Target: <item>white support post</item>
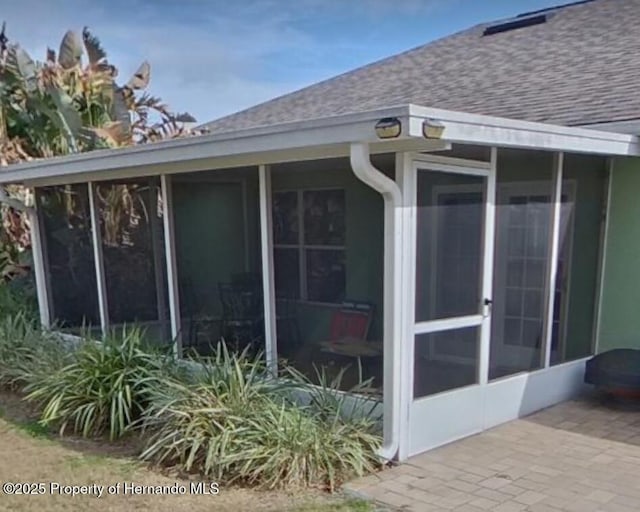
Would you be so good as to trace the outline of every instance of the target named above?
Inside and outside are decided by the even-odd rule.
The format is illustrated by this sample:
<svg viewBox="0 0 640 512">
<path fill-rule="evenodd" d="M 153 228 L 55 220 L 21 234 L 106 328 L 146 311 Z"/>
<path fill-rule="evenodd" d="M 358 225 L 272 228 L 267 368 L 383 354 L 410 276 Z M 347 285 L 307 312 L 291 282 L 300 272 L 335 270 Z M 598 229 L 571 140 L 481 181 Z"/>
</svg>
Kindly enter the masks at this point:
<svg viewBox="0 0 640 512">
<path fill-rule="evenodd" d="M 98 213 L 95 202 L 95 188 L 93 182 L 88 182 L 88 189 L 92 239 L 96 277 L 99 311 L 102 334 L 106 336 L 109 325 L 108 302 L 104 269 L 101 231 Z"/>
<path fill-rule="evenodd" d="M 483 273 L 482 292 L 484 296 L 479 298 L 482 300 L 486 299 L 493 300 L 493 273 L 494 263 L 495 241 L 496 197 L 497 165 L 498 151 L 497 147 L 491 147 L 490 169 L 487 181 L 485 208 L 484 252 L 483 263 Z M 491 303 L 482 306 L 485 310 L 485 316 L 480 343 L 479 360 L 479 382 L 481 386 L 488 383 L 489 376 L 491 335 Z"/>
<path fill-rule="evenodd" d="M 260 165 L 258 170 L 259 174 L 260 231 L 261 235 L 261 247 L 264 317 L 265 341 L 265 354 L 267 367 L 273 374 L 277 374 L 278 364 L 276 313 L 275 288 L 273 254 L 272 219 L 271 169 L 265 165 Z"/>
<path fill-rule="evenodd" d="M 51 327 L 50 308 L 49 302 L 48 283 L 45 270 L 45 258 L 41 227 L 37 207 L 37 198 L 34 190 L 34 207 L 29 209 L 28 212 L 31 229 L 31 239 L 33 263 L 36 285 L 37 296 L 39 308 L 40 322 L 43 328 L 47 329 Z"/>
<path fill-rule="evenodd" d="M 409 457 L 409 430 L 411 405 L 413 401 L 414 380 L 415 336 L 414 330 L 415 322 L 416 259 L 416 244 L 417 174 L 414 168 L 413 161 L 409 153 L 397 153 L 395 162 L 396 180 L 402 195 L 402 205 L 396 207 L 396 228 L 400 232 L 402 252 L 396 256 L 396 265 L 400 270 L 400 278 L 404 291 L 400 308 L 399 327 L 401 334 L 399 341 L 401 345 L 400 356 L 400 407 L 399 427 L 400 437 L 398 452 L 398 458 L 401 462 Z"/>
<path fill-rule="evenodd" d="M 548 253 L 549 261 L 546 284 L 547 286 L 547 292 L 544 325 L 543 349 L 542 358 L 543 368 L 549 367 L 551 360 L 551 347 L 553 327 L 553 316 L 555 304 L 555 287 L 557 275 L 559 247 L 559 240 L 562 200 L 563 170 L 564 158 L 564 153 L 560 152 L 555 155 L 554 160 L 551 227 L 550 240 L 550 245 Z"/>
<path fill-rule="evenodd" d="M 182 338 L 179 294 L 178 289 L 177 268 L 175 250 L 175 231 L 173 213 L 171 178 L 169 175 L 163 174 L 161 177 L 161 185 L 163 216 L 165 250 L 167 270 L 168 295 L 171 325 L 171 334 L 174 341 L 174 355 L 181 358 L 182 352 Z"/>
</svg>

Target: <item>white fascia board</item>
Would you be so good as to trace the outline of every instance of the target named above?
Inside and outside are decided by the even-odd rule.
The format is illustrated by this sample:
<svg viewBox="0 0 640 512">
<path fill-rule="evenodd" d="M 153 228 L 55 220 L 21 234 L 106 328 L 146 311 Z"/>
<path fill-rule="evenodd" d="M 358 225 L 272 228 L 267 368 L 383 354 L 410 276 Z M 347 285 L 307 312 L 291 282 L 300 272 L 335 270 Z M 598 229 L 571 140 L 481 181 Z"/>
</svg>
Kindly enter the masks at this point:
<svg viewBox="0 0 640 512">
<path fill-rule="evenodd" d="M 333 145 L 346 144 L 344 151 L 348 156 L 348 144 L 352 142 L 380 142 L 375 131 L 375 122 L 386 117 L 395 117 L 401 121 L 403 129 L 401 134 L 395 141 L 408 139 L 408 105 L 355 114 L 284 124 L 220 134 L 204 135 L 171 140 L 119 149 L 97 151 L 29 162 L 12 166 L 0 174 L 0 183 L 29 182 L 45 178 L 73 176 L 80 174 L 87 175 L 120 169 L 127 169 L 130 176 L 136 175 L 135 168 L 159 166 L 166 170 L 167 164 L 196 160 L 223 158 L 231 159 L 238 156 L 300 150 L 321 146 L 328 149 Z"/>
<path fill-rule="evenodd" d="M 177 173 L 343 156 L 348 156 L 350 144 L 356 142 L 370 143 L 370 153 L 446 149 L 445 145 L 450 142 L 554 151 L 593 153 L 607 155 L 640 155 L 640 145 L 636 136 L 579 128 L 566 127 L 430 108 L 414 105 L 405 105 L 366 112 L 269 126 L 232 132 L 183 138 L 113 150 L 105 150 L 34 161 L 9 167 L 0 173 L 0 184 L 13 183 L 27 183 L 34 186 L 102 180 L 167 173 Z M 402 124 L 402 134 L 396 139 L 380 140 L 375 133 L 375 122 L 386 117 L 398 118 Z M 422 124 L 425 119 L 433 119 L 443 123 L 445 130 L 441 139 L 423 139 Z"/>
<path fill-rule="evenodd" d="M 410 121 L 409 134 L 415 137 L 422 136 L 422 124 L 424 120 L 431 119 L 439 122 L 445 127 L 441 140 L 452 142 L 507 147 L 611 155 L 620 155 L 635 156 L 640 154 L 640 141 L 637 136 L 582 128 L 569 127 L 457 112 L 410 105 Z"/>
</svg>

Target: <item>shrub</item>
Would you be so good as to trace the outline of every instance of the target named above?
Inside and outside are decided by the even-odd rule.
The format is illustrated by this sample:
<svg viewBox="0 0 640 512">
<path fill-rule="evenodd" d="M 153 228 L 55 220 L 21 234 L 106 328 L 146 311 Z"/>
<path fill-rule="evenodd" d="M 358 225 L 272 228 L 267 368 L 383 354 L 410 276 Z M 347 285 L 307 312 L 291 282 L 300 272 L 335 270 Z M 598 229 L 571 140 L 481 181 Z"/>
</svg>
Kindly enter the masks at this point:
<svg viewBox="0 0 640 512">
<path fill-rule="evenodd" d="M 35 298 L 35 293 L 33 289 L 31 275 L 18 277 L 11 281 L 6 282 L 0 281 L 0 319 L 22 315 L 31 321 L 37 319 L 37 301 Z"/>
<path fill-rule="evenodd" d="M 188 472 L 198 472 L 208 477 L 228 483 L 240 482 L 266 488 L 309 485 L 327 485 L 332 491 L 342 479 L 374 470 L 378 464 L 376 452 L 380 439 L 371 426 L 375 422 L 369 418 L 346 419 L 339 413 L 331 414 L 326 407 L 321 412 L 313 398 L 307 405 L 295 404 L 294 396 L 308 384 L 295 380 L 284 383 L 271 377 L 259 358 L 251 359 L 246 353 L 232 354 L 220 343 L 211 361 L 195 361 L 202 368 L 189 383 L 170 379 L 152 393 L 150 405 L 141 418 L 149 438 L 141 457 L 145 460 L 174 465 Z"/>
<path fill-rule="evenodd" d="M 65 343 L 57 336 L 51 333 L 41 330 L 28 313 L 20 312 L 12 316 L 0 317 L 0 385 L 14 389 L 19 389 L 40 375 L 48 374 L 64 365 L 69 361 L 70 355 Z"/>
<path fill-rule="evenodd" d="M 111 440 L 122 436 L 135 422 L 147 405 L 150 389 L 159 384 L 168 360 L 160 354 L 143 348 L 143 332 L 137 328 L 129 329 L 123 328 L 121 335 L 113 333 L 100 343 L 88 340 L 83 341 L 74 352 L 72 362 L 50 373 L 37 375 L 25 388 L 27 400 L 38 403 L 42 408 L 41 421 L 43 425 L 59 423 L 61 435 L 69 428 L 83 436 L 100 435 L 108 431 Z"/>
</svg>

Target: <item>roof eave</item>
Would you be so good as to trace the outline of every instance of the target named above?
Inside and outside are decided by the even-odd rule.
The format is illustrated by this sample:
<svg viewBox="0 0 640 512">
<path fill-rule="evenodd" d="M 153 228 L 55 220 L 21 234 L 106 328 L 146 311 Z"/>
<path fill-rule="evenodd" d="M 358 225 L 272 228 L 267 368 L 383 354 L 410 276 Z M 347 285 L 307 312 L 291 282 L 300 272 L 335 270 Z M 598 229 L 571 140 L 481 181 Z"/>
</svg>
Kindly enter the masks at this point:
<svg viewBox="0 0 640 512">
<path fill-rule="evenodd" d="M 36 185 L 84 181 L 95 181 L 119 177 L 180 172 L 270 163 L 347 155 L 349 143 L 366 142 L 375 147 L 374 152 L 420 150 L 434 149 L 450 142 L 493 146 L 613 155 L 640 155 L 640 145 L 638 136 L 530 122 L 409 105 L 360 113 L 271 126 L 221 134 L 179 139 L 115 150 L 100 151 L 20 164 L 0 173 L 0 183 L 27 183 Z M 375 125 L 378 120 L 389 117 L 397 118 L 402 126 L 402 132 L 397 139 L 382 141 L 376 135 Z M 439 140 L 424 140 L 423 125 L 426 120 L 436 121 L 445 128 Z"/>
<path fill-rule="evenodd" d="M 506 147 L 609 155 L 640 156 L 640 139 L 635 135 L 525 121 L 451 111 L 410 105 L 410 134 L 414 136 L 422 136 L 424 120 L 438 121 L 444 128 L 441 138 L 449 142 Z"/>
</svg>

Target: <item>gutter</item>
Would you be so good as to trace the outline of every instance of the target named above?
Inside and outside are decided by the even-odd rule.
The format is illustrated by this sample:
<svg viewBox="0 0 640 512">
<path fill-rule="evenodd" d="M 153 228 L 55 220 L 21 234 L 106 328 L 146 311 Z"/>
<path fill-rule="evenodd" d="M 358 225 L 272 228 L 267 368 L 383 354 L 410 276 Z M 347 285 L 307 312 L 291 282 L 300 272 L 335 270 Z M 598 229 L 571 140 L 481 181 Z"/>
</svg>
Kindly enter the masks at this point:
<svg viewBox="0 0 640 512">
<path fill-rule="evenodd" d="M 356 177 L 382 195 L 384 202 L 384 248 L 383 309 L 384 313 L 383 352 L 383 445 L 379 451 L 380 457 L 387 460 L 394 460 L 398 453 L 400 438 L 401 367 L 402 355 L 401 347 L 402 333 L 401 311 L 400 306 L 402 302 L 402 269 L 400 264 L 402 247 L 401 213 L 402 197 L 400 189 L 396 183 L 371 164 L 369 143 L 351 143 L 350 148 L 350 160 L 352 169 Z"/>
</svg>

